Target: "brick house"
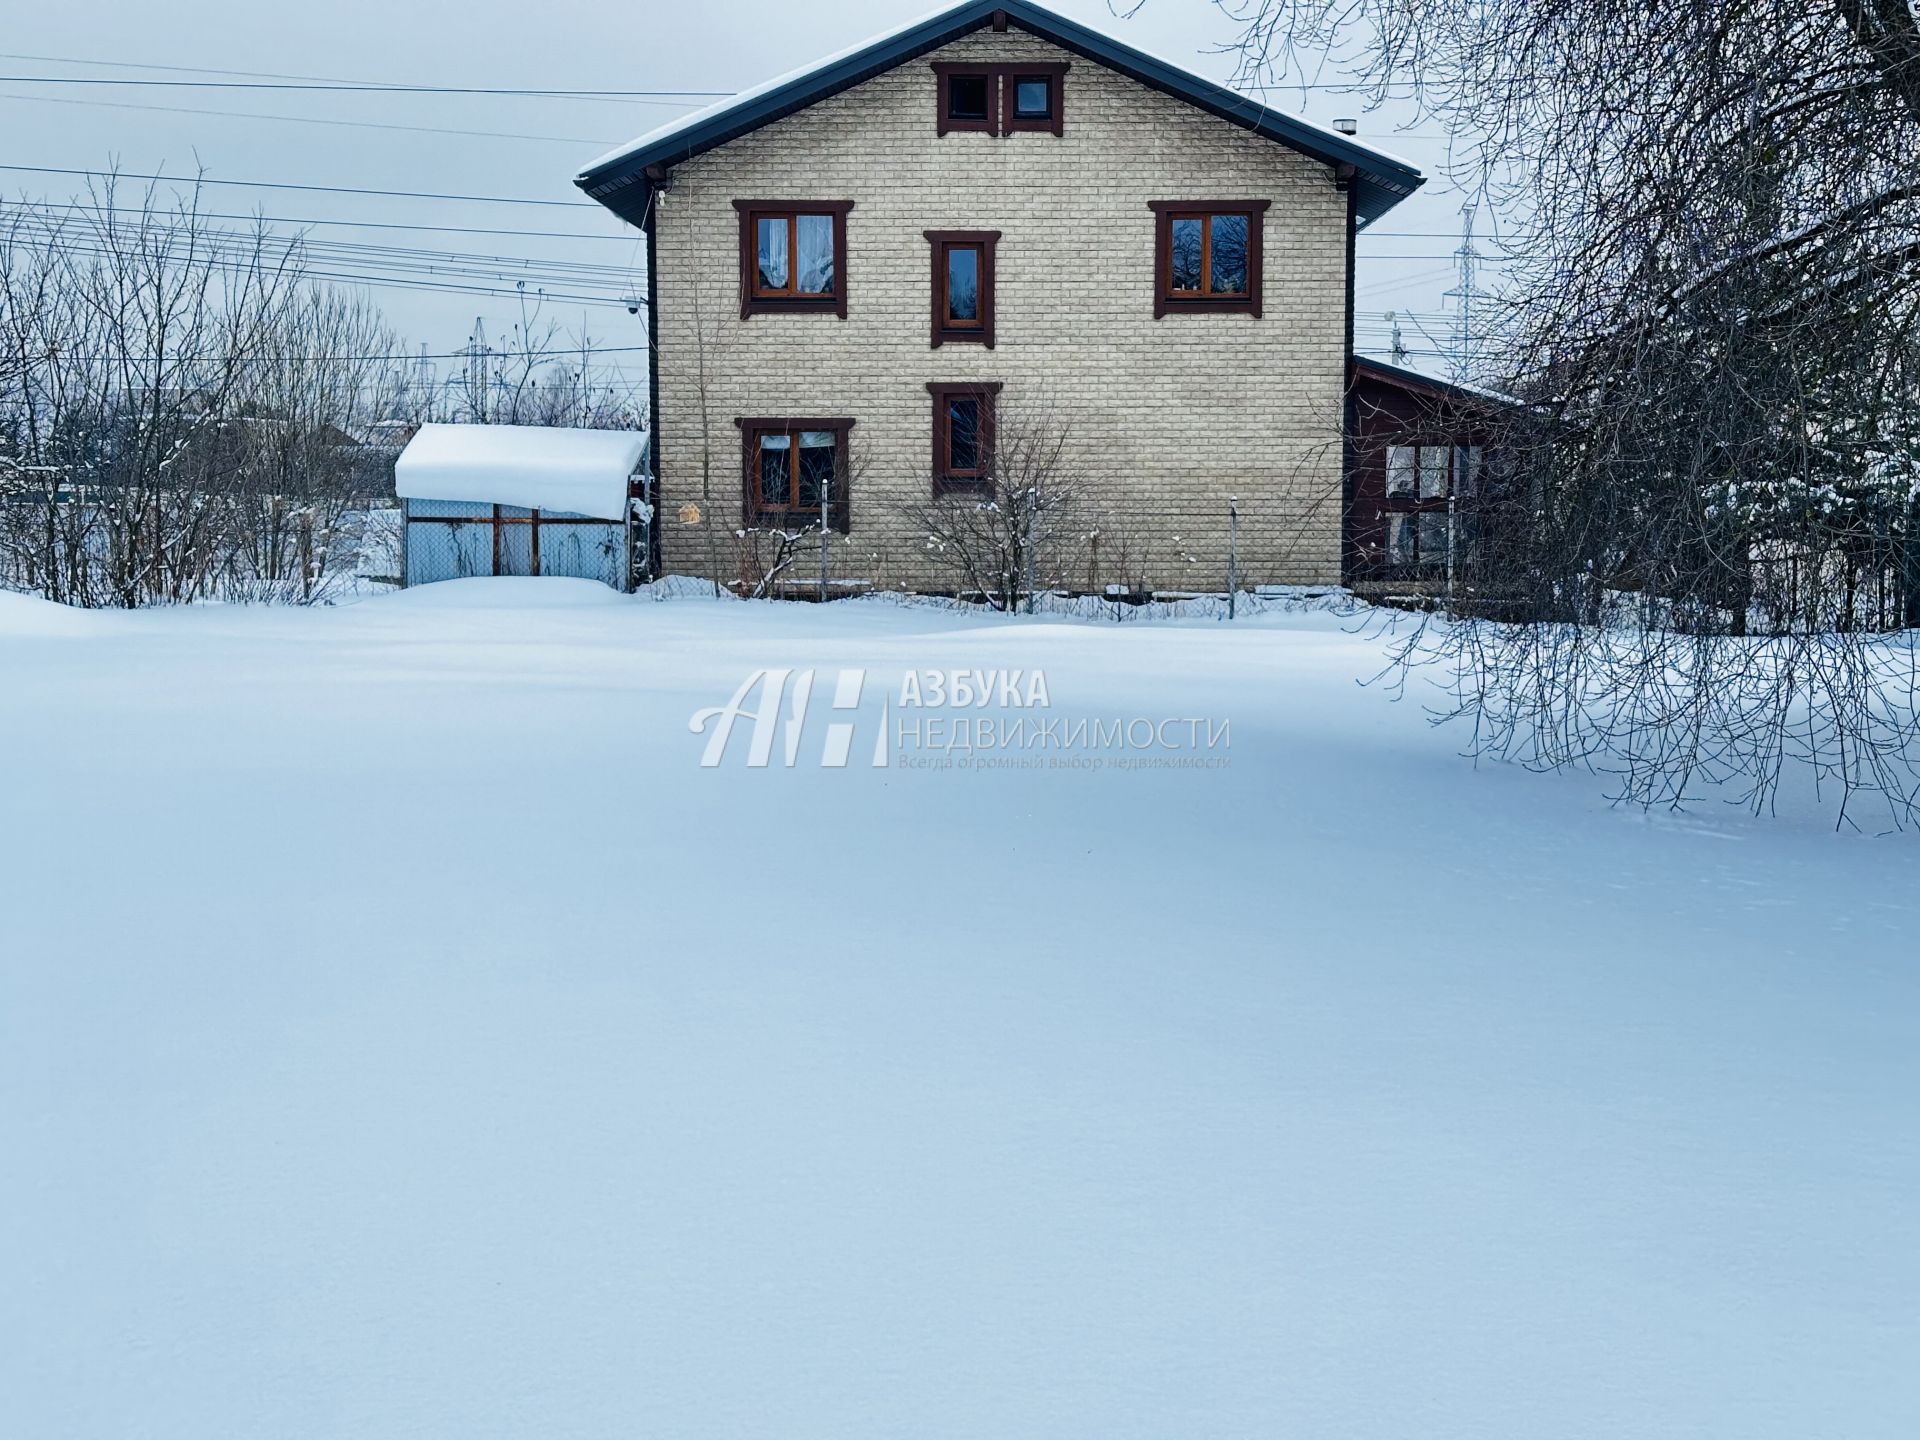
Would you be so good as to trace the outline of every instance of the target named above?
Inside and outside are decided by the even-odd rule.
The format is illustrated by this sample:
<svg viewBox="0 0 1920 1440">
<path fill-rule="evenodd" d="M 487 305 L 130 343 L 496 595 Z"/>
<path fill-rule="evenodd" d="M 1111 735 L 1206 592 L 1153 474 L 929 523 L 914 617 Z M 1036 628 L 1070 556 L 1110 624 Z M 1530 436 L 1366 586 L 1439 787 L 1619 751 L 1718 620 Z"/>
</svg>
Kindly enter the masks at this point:
<svg viewBox="0 0 1920 1440">
<path fill-rule="evenodd" d="M 1238 573 L 1246 584 L 1331 584 L 1342 580 L 1354 235 L 1423 183 L 1420 172 L 1349 137 L 1272 109 L 1024 0 L 972 0 L 673 123 L 592 164 L 576 183 L 647 237 L 656 508 L 653 564 L 662 571 L 736 577 L 728 546 L 744 528 L 804 522 L 827 497 L 835 575 L 875 584 L 943 588 L 909 512 L 930 497 L 990 494 L 996 431 L 1042 413 L 1064 430 L 1078 470 L 1096 478 L 1100 548 L 1085 563 L 1088 589 L 1121 580 L 1161 590 L 1219 590 L 1225 579 L 1230 501 L 1237 512 Z"/>
</svg>

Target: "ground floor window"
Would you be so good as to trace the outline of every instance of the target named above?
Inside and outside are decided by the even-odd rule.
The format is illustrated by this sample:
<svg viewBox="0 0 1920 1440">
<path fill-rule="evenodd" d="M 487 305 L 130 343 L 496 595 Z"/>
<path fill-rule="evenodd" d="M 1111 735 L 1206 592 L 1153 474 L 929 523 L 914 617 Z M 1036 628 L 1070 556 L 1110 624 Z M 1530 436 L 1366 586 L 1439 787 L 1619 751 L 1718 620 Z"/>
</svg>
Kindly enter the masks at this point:
<svg viewBox="0 0 1920 1440">
<path fill-rule="evenodd" d="M 996 427 L 996 404 L 1000 382 L 928 383 L 933 404 L 932 457 L 933 492 L 936 498 L 944 494 L 967 493 L 991 494 Z"/>
<path fill-rule="evenodd" d="M 824 512 L 829 528 L 845 534 L 850 528 L 850 490 L 848 470 L 848 434 L 854 421 L 847 418 L 771 418 L 740 419 L 743 447 L 743 517 L 746 525 L 797 528 L 820 525 Z"/>
</svg>

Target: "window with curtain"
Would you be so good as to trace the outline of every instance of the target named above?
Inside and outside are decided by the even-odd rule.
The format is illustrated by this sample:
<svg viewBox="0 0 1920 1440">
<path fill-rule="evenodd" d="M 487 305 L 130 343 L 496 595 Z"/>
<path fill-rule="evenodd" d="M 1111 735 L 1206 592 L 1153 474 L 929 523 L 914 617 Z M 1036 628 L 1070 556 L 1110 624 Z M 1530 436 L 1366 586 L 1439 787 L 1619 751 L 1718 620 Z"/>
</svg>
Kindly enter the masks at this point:
<svg viewBox="0 0 1920 1440">
<path fill-rule="evenodd" d="M 845 317 L 846 216 L 852 202 L 801 202 L 735 201 L 741 224 L 742 317 L 761 311 L 831 311 Z"/>
<path fill-rule="evenodd" d="M 820 523 L 824 504 L 830 528 L 843 533 L 850 529 L 847 440 L 851 419 L 758 418 L 738 421 L 742 431 L 745 492 L 744 519 L 750 525 L 802 528 Z"/>
</svg>

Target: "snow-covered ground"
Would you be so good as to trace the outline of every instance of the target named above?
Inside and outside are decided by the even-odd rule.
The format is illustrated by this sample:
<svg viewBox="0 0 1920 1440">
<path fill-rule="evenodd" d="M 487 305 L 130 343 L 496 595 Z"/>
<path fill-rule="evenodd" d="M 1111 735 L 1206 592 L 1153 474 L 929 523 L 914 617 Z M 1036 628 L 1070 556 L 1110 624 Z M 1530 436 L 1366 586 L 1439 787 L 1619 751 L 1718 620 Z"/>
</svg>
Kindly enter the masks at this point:
<svg viewBox="0 0 1920 1440">
<path fill-rule="evenodd" d="M 581 582 L 475 580 L 318 611 L 222 608 L 84 615 L 0 594 L 0 1433 L 36 1440 L 376 1437 L 1181 1437 L 1852 1440 L 1920 1434 L 1920 903 L 1912 839 L 1835 835 L 1822 819 L 1644 815 L 1608 808 L 1601 780 L 1470 766 L 1416 708 L 1354 683 L 1377 668 L 1380 644 L 1326 612 L 1217 623 L 1005 622 L 868 601 L 824 607 L 625 599 Z M 1225 718 L 1231 764 L 1174 769 L 871 766 L 880 704 L 904 671 L 1039 668 L 1056 718 Z M 713 769 L 689 723 L 764 666 L 821 669 L 797 765 L 747 766 L 743 729 Z M 847 767 L 817 764 L 838 671 L 868 672 Z"/>
</svg>

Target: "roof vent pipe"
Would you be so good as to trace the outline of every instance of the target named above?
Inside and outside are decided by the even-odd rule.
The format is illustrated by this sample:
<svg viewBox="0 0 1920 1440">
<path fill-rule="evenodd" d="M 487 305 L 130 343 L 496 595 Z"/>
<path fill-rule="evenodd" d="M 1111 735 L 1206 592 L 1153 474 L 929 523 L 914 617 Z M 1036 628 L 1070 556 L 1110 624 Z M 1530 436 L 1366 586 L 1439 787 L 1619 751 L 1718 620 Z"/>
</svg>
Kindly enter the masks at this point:
<svg viewBox="0 0 1920 1440">
<path fill-rule="evenodd" d="M 1332 124 L 1333 129 L 1342 135 L 1353 136 L 1357 134 L 1358 124 L 1356 118 L 1346 117 L 1333 119 Z"/>
</svg>

